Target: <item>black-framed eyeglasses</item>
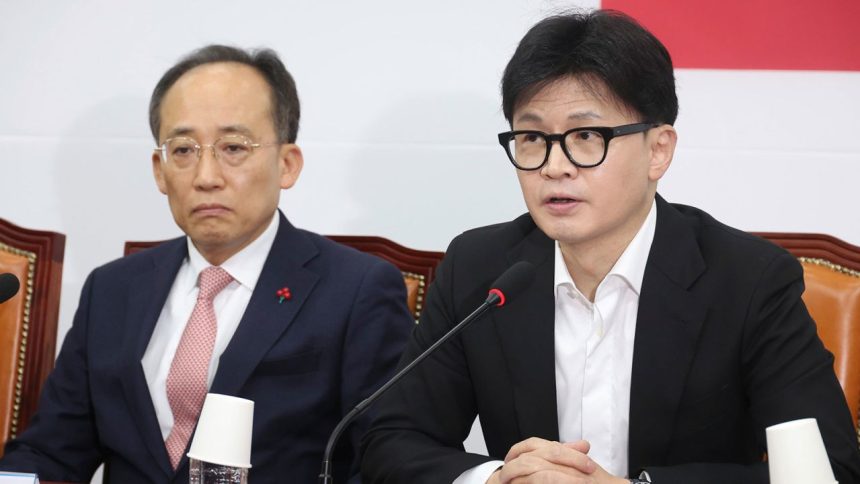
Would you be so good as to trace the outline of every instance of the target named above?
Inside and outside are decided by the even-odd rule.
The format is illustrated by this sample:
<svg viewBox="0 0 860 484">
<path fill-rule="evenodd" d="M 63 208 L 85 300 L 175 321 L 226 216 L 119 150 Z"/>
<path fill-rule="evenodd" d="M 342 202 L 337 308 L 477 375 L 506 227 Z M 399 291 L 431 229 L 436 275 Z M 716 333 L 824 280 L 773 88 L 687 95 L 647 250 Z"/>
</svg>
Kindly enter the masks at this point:
<svg viewBox="0 0 860 484">
<path fill-rule="evenodd" d="M 609 143 L 613 138 L 647 131 L 661 125 L 658 123 L 644 122 L 612 127 L 582 127 L 572 129 L 560 134 L 549 134 L 535 130 L 521 130 L 498 133 L 498 139 L 513 165 L 518 169 L 528 171 L 540 169 L 547 163 L 553 142 L 559 142 L 563 152 L 574 165 L 581 168 L 588 168 L 598 166 L 606 159 Z"/>
<path fill-rule="evenodd" d="M 178 169 L 187 169 L 195 166 L 202 156 L 202 150 L 206 148 L 212 149 L 214 157 L 221 162 L 233 167 L 240 166 L 251 156 L 256 148 L 279 145 L 283 143 L 255 143 L 249 138 L 243 135 L 235 134 L 228 134 L 218 139 L 210 145 L 202 145 L 192 138 L 181 136 L 168 139 L 159 147 L 154 150 L 160 155 L 162 162 Z"/>
</svg>

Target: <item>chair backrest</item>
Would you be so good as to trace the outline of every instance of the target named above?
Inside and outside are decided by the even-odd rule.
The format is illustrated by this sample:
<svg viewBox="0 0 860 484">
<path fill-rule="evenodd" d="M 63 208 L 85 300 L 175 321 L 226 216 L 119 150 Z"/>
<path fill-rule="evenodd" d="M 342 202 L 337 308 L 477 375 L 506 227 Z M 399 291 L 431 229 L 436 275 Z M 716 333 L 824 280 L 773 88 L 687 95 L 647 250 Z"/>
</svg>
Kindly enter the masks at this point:
<svg viewBox="0 0 860 484">
<path fill-rule="evenodd" d="M 20 280 L 20 289 L 17 295 L 0 305 L 0 456 L 3 443 L 16 436 L 26 427 L 35 411 L 43 382 L 53 367 L 55 356 L 55 348 L 65 241 L 65 236 L 59 233 L 24 229 L 0 218 L 0 273 L 12 273 Z"/>
<path fill-rule="evenodd" d="M 374 236 L 329 235 L 328 238 L 337 242 L 354 248 L 360 251 L 374 255 L 389 261 L 399 269 L 403 275 L 407 291 L 407 305 L 417 321 L 422 310 L 426 289 L 435 277 L 436 268 L 443 257 L 445 252 L 425 251 L 408 248 L 382 237 Z M 128 255 L 159 244 L 164 241 L 126 241 L 123 254 Z"/>
<path fill-rule="evenodd" d="M 385 238 L 376 236 L 363 236 L 329 235 L 328 238 L 366 253 L 373 254 L 390 262 L 401 270 L 407 290 L 407 303 L 417 322 L 423 308 L 426 289 L 435 277 L 436 269 L 444 256 L 444 252 L 415 250 L 405 247 Z"/>
<path fill-rule="evenodd" d="M 799 233 L 755 233 L 786 249 L 799 259 L 803 268 L 806 289 L 802 297 L 818 329 L 818 333 L 824 344 L 835 356 L 834 369 L 842 387 L 860 437 L 860 423 L 857 416 L 860 411 L 860 248 L 828 235 Z"/>
</svg>

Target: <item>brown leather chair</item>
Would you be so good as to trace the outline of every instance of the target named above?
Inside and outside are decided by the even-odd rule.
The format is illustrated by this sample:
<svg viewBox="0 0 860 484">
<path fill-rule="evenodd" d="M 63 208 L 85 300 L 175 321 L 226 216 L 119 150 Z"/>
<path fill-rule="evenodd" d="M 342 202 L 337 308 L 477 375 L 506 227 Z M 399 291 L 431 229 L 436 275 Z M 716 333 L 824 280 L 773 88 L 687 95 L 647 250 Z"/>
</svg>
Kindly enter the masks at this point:
<svg viewBox="0 0 860 484">
<path fill-rule="evenodd" d="M 860 437 L 860 423 L 857 416 L 860 411 L 860 248 L 828 235 L 800 233 L 755 233 L 786 249 L 799 259 L 803 268 L 806 289 L 802 297 L 818 328 L 818 333 L 824 344 L 835 356 L 834 369 L 842 387 Z"/>
<path fill-rule="evenodd" d="M 55 356 L 55 348 L 65 241 L 65 236 L 58 233 L 25 229 L 0 218 L 0 273 L 12 273 L 20 280 L 20 290 L 16 295 L 0 305 L 0 456 L 5 442 L 14 437 L 24 429 L 35 411 L 43 382 L 53 367 Z"/>
<path fill-rule="evenodd" d="M 366 253 L 373 254 L 390 262 L 401 270 L 407 290 L 407 303 L 417 322 L 423 306 L 426 289 L 435 277 L 436 268 L 444 256 L 444 252 L 424 251 L 407 248 L 383 237 L 373 236 L 363 236 L 329 235 L 328 238 Z"/>
<path fill-rule="evenodd" d="M 445 252 L 424 251 L 408 248 L 382 237 L 369 236 L 329 235 L 330 239 L 363 252 L 378 256 L 390 262 L 401 270 L 407 290 L 407 305 L 417 321 L 422 310 L 426 289 L 435 277 L 436 268 L 443 257 Z M 124 254 L 127 255 L 156 245 L 164 241 L 129 241 L 125 243 Z"/>
</svg>

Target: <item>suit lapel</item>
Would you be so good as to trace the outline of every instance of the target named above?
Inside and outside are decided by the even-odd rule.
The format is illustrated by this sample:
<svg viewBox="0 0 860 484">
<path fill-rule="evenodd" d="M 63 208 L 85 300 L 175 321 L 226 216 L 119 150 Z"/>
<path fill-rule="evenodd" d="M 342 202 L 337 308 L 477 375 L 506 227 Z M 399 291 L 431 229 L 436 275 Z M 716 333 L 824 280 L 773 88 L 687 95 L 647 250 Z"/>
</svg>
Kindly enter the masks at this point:
<svg viewBox="0 0 860 484">
<path fill-rule="evenodd" d="M 697 340 L 708 307 L 693 296 L 688 290 L 706 268 L 697 243 L 695 231 L 672 206 L 657 195 L 657 225 L 644 276 L 640 297 L 635 339 L 631 388 L 629 435 L 629 469 L 636 471 L 646 464 L 656 465 L 664 461 L 674 429 L 675 419 L 689 369 L 694 357 Z"/>
<path fill-rule="evenodd" d="M 150 255 L 153 265 L 151 270 L 143 272 L 131 281 L 125 325 L 129 330 L 129 335 L 124 340 L 121 354 L 125 355 L 122 361 L 121 378 L 123 391 L 130 413 L 147 448 L 160 469 L 168 476 L 173 474 L 143 370 L 141 361 L 179 268 L 187 255 L 186 241 L 184 237 L 167 243 L 163 248 L 154 249 Z"/>
<path fill-rule="evenodd" d="M 246 310 L 234 335 L 221 357 L 210 392 L 232 395 L 237 395 L 248 378 L 263 357 L 292 323 L 317 283 L 319 276 L 303 266 L 318 254 L 316 246 L 281 215 L 278 232 Z M 284 286 L 289 287 L 292 297 L 281 304 L 276 292 Z"/>
<path fill-rule="evenodd" d="M 520 243 L 509 252 L 509 264 L 525 259 L 535 265 L 536 271 L 534 283 L 519 297 L 511 300 L 507 305 L 493 313 L 494 324 L 511 379 L 517 421 L 521 438 L 536 436 L 557 441 L 559 435 L 556 402 L 554 347 L 553 242 L 535 227 Z"/>
</svg>

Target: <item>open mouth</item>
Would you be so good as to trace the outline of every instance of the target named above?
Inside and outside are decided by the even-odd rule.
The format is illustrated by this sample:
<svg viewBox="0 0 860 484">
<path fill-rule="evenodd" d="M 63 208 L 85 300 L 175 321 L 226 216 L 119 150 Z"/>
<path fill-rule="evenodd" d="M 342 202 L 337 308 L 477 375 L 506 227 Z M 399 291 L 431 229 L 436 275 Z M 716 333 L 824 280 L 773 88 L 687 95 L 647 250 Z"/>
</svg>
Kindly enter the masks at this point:
<svg viewBox="0 0 860 484">
<path fill-rule="evenodd" d="M 545 200 L 543 205 L 551 214 L 560 215 L 570 215 L 580 207 L 582 203 L 582 200 L 571 196 L 567 196 L 563 194 L 557 194 L 559 195 L 550 196 L 544 199 Z"/>
</svg>

